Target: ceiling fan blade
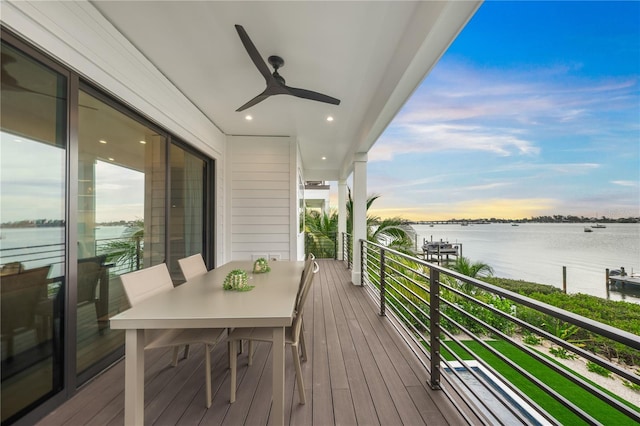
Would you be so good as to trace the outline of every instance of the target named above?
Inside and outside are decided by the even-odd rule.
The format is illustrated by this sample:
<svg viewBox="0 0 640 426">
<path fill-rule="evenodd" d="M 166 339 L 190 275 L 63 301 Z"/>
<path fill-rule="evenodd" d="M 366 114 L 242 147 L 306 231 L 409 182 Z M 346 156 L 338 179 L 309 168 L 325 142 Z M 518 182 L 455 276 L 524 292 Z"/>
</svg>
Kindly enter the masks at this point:
<svg viewBox="0 0 640 426">
<path fill-rule="evenodd" d="M 234 25 L 242 42 L 248 54 L 259 71 L 268 83 L 273 77 L 267 65 L 263 59 L 255 46 L 249 37 L 247 33 L 241 25 Z"/>
<path fill-rule="evenodd" d="M 284 86 L 288 91 L 291 95 L 302 98 L 317 101 L 331 104 L 336 105 L 340 105 L 340 100 L 320 93 L 304 89 L 290 87 L 288 86 Z"/>
<path fill-rule="evenodd" d="M 267 91 L 264 91 L 264 92 L 258 95 L 237 109 L 236 112 L 239 112 L 249 108 L 261 102 L 271 96 L 271 94 L 267 94 Z"/>
</svg>

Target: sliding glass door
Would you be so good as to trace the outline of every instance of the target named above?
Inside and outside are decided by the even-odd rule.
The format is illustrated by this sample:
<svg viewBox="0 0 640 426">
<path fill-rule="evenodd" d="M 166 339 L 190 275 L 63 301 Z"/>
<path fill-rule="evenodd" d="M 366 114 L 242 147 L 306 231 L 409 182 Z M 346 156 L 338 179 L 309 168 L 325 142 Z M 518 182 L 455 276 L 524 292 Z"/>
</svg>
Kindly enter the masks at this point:
<svg viewBox="0 0 640 426">
<path fill-rule="evenodd" d="M 78 209 L 77 213 L 78 263 L 76 349 L 76 371 L 78 375 L 102 360 L 105 355 L 114 352 L 124 344 L 123 331 L 109 329 L 108 318 L 130 307 L 118 276 L 126 273 L 163 262 L 165 258 L 166 151 L 167 139 L 156 130 L 134 119 L 93 95 L 81 90 L 79 97 L 78 146 Z"/>
<path fill-rule="evenodd" d="M 0 95 L 0 197 L 1 381 L 1 421 L 3 425 L 35 419 L 47 409 L 72 396 L 78 387 L 106 368 L 124 354 L 124 332 L 109 328 L 109 318 L 130 307 L 119 278 L 122 274 L 166 262 L 176 285 L 184 281 L 177 262 L 180 258 L 200 252 L 209 262 L 213 235 L 212 171 L 213 161 L 100 91 L 81 81 L 81 77 L 57 64 L 2 30 L 2 89 Z"/>
<path fill-rule="evenodd" d="M 205 199 L 207 184 L 207 160 L 194 154 L 173 143 L 170 152 L 170 195 L 169 232 L 170 236 L 169 251 L 169 268 L 174 282 L 182 282 L 183 278 L 178 263 L 178 259 L 197 253 L 205 254 Z"/>
<path fill-rule="evenodd" d="M 59 73 L 3 42 L 1 47 L 2 63 L 0 157 L 0 218 L 1 358 L 1 415 L 3 423 L 12 421 L 34 405 L 62 389 L 63 377 L 63 337 L 64 321 L 63 313 L 66 287 L 65 267 L 67 242 L 65 230 L 66 216 L 67 100 L 67 78 Z"/>
</svg>

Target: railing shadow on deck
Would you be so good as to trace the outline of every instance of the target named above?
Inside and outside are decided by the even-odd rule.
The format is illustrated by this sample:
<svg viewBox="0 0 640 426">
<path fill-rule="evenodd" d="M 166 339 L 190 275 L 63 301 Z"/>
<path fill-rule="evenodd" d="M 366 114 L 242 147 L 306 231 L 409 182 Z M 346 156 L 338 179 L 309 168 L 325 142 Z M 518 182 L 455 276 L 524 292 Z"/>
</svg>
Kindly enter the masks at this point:
<svg viewBox="0 0 640 426">
<path fill-rule="evenodd" d="M 362 284 L 377 303 L 380 316 L 387 316 L 420 359 L 430 378 L 430 386 L 443 392 L 453 401 L 464 401 L 467 409 L 481 413 L 487 424 L 503 424 L 513 422 L 525 424 L 574 424 L 581 421 L 590 424 L 637 424 L 640 420 L 640 391 L 631 391 L 639 398 L 628 401 L 598 386 L 539 349 L 536 345 L 544 341 L 550 343 L 560 358 L 581 358 L 594 369 L 609 377 L 616 377 L 629 388 L 636 389 L 640 386 L 640 376 L 597 353 L 598 347 L 608 346 L 615 349 L 619 359 L 626 358 L 636 364 L 640 358 L 640 336 L 630 333 L 461 274 L 446 268 L 387 248 L 378 244 L 360 240 Z M 346 266 L 351 267 L 351 246 L 345 242 L 343 256 Z M 343 234 L 343 241 L 351 241 L 351 235 Z"/>
</svg>

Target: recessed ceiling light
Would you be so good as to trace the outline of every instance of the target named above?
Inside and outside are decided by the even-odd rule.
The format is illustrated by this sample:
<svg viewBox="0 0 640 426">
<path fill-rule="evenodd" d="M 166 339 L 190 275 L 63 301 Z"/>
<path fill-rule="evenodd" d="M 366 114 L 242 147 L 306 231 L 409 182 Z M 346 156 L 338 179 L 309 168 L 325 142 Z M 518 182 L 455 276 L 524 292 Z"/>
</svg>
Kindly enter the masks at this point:
<svg viewBox="0 0 640 426">
<path fill-rule="evenodd" d="M 329 122 L 331 122 L 335 119 L 331 116 L 327 116 L 326 120 Z"/>
<path fill-rule="evenodd" d="M 254 118 L 250 115 L 246 115 L 248 116 L 245 116 L 245 119 L 248 121 L 250 121 Z"/>
<path fill-rule="evenodd" d="M 322 160 L 326 160 L 328 158 L 324 156 L 323 155 Z"/>
<path fill-rule="evenodd" d="M 105 140 L 99 140 L 99 143 L 103 144 L 107 144 L 107 141 Z"/>
<path fill-rule="evenodd" d="M 146 144 L 146 141 L 142 140 L 138 141 L 141 143 L 139 144 Z"/>
<path fill-rule="evenodd" d="M 110 157 L 107 159 L 110 161 L 114 161 L 114 158 Z"/>
</svg>

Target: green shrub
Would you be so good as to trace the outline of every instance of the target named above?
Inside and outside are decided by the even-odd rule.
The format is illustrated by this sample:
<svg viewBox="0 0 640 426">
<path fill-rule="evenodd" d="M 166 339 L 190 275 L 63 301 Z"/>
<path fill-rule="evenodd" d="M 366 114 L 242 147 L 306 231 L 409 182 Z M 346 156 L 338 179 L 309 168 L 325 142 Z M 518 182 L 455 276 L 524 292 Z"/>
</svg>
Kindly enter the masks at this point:
<svg viewBox="0 0 640 426">
<path fill-rule="evenodd" d="M 633 391 L 640 392 L 640 385 L 624 380 L 623 382 L 624 386 L 625 386 L 633 390 Z"/>
<path fill-rule="evenodd" d="M 588 371 L 593 372 L 597 374 L 607 378 L 611 377 L 611 371 L 600 365 L 589 361 L 586 366 L 587 366 Z"/>
<path fill-rule="evenodd" d="M 487 277 L 482 280 L 488 283 L 523 295 L 529 295 L 533 293 L 548 294 L 561 293 L 560 289 L 551 285 L 540 284 L 521 280 L 517 280 L 495 277 Z"/>
<path fill-rule="evenodd" d="M 530 345 L 536 346 L 541 344 L 543 340 L 542 338 L 538 336 L 528 332 L 527 332 L 523 334 L 523 342 Z"/>
<path fill-rule="evenodd" d="M 565 348 L 559 347 L 551 347 L 549 350 L 550 353 L 556 357 L 562 359 L 575 359 L 576 355 L 567 351 Z"/>
</svg>

